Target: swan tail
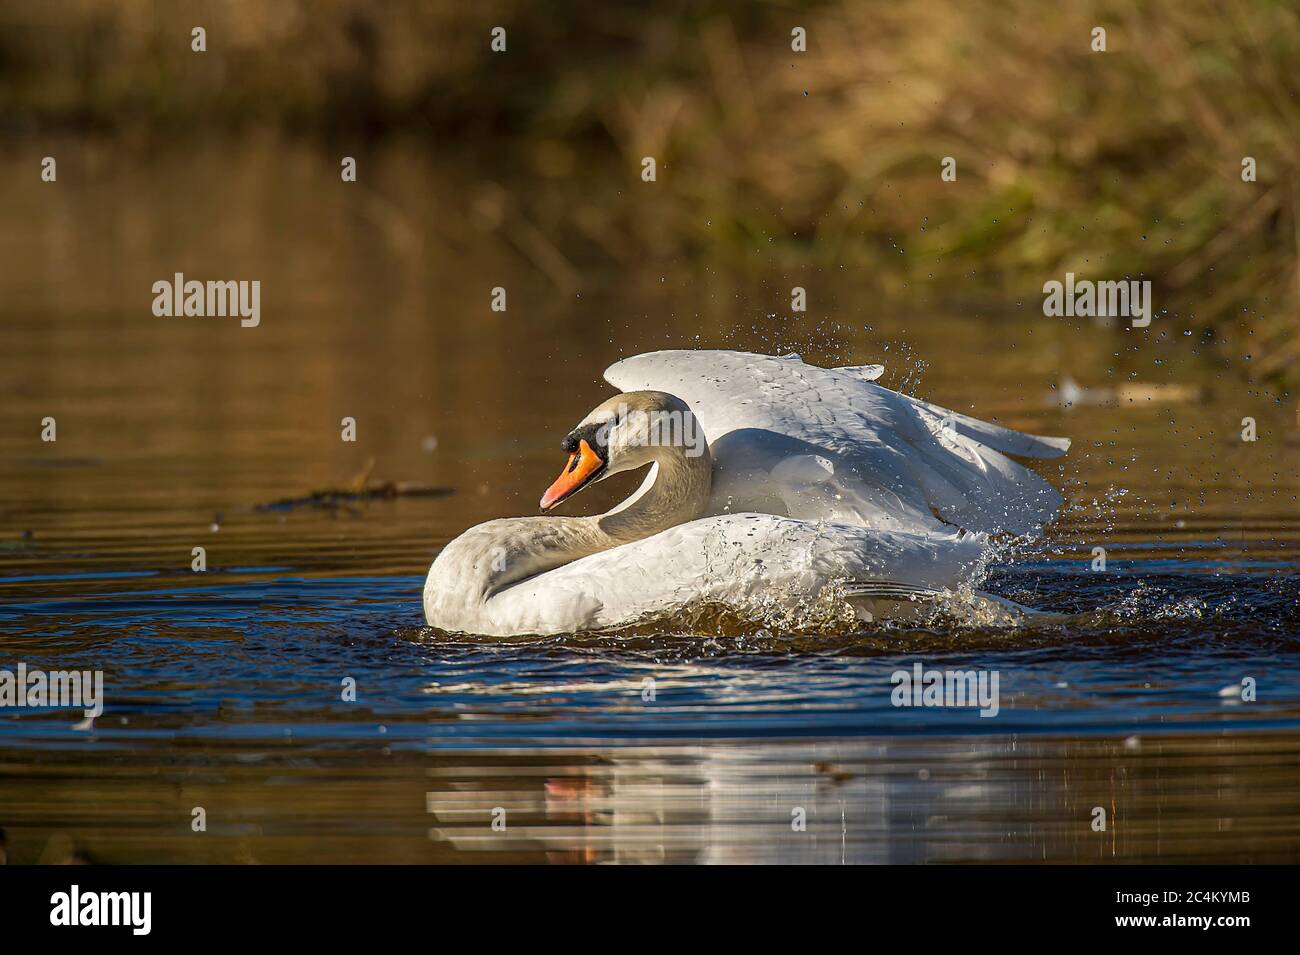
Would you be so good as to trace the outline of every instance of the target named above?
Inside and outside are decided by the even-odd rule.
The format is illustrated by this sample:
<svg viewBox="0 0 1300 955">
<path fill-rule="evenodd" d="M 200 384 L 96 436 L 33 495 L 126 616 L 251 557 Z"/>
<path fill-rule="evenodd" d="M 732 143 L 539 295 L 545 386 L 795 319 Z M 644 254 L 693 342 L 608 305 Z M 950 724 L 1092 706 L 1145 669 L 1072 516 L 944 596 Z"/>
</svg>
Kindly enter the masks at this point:
<svg viewBox="0 0 1300 955">
<path fill-rule="evenodd" d="M 961 598 L 953 593 L 891 581 L 861 580 L 845 582 L 842 587 L 844 595 L 862 619 L 872 621 L 878 608 L 874 601 L 890 601 L 895 608 L 898 602 L 929 604 L 932 610 L 940 610 L 969 626 L 990 626 L 995 627 L 1060 624 L 1072 619 L 1070 615 L 1030 608 L 1004 597 L 977 590 Z M 923 610 L 903 614 L 893 608 L 886 613 L 887 618 L 898 620 L 924 620 Z"/>
</svg>

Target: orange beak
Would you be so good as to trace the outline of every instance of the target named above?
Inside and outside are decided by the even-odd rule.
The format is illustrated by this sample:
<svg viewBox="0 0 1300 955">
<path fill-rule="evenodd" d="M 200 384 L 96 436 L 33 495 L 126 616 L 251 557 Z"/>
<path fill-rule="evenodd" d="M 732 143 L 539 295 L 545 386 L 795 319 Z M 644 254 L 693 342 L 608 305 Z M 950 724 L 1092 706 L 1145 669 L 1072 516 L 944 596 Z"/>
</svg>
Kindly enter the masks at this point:
<svg viewBox="0 0 1300 955">
<path fill-rule="evenodd" d="M 592 477 L 604 467 L 605 463 L 598 454 L 592 450 L 586 440 L 581 440 L 578 451 L 571 453 L 564 471 L 547 490 L 541 499 L 540 506 L 543 511 L 551 509 L 583 487 Z"/>
</svg>

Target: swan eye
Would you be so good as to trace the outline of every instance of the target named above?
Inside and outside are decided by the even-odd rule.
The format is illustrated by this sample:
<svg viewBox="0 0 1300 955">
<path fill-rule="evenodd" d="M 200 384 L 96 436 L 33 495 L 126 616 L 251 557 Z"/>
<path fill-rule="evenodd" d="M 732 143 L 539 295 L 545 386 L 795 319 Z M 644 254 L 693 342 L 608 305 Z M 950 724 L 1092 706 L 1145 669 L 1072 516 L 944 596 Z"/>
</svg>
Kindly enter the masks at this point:
<svg viewBox="0 0 1300 955">
<path fill-rule="evenodd" d="M 570 432 L 561 443 L 562 450 L 568 454 L 574 454 L 578 452 L 581 442 L 585 440 L 593 450 L 603 455 L 607 450 L 607 443 L 604 432 L 609 426 L 588 425 L 588 426 Z"/>
</svg>

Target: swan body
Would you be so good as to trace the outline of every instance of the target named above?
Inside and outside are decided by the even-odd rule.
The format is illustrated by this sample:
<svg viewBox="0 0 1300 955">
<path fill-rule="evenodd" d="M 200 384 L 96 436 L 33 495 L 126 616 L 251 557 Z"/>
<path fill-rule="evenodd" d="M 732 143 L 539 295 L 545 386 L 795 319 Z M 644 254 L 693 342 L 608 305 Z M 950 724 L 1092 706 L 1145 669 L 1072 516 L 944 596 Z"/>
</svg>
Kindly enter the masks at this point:
<svg viewBox="0 0 1300 955">
<path fill-rule="evenodd" d="M 647 538 L 578 559 L 505 588 L 487 600 L 448 598 L 447 590 L 425 595 L 426 614 L 434 626 L 488 635 L 570 632 L 621 627 L 674 610 L 709 604 L 728 607 L 752 619 L 814 600 L 836 582 L 901 579 L 923 590 L 957 589 L 973 573 L 984 554 L 985 538 L 978 534 L 927 536 L 797 520 L 757 512 L 707 517 L 666 529 Z M 480 525 L 494 537 L 466 548 L 462 561 L 483 546 L 497 546 L 511 528 Z"/>
<path fill-rule="evenodd" d="M 606 514 L 589 517 L 529 517 L 490 521 L 470 529 L 441 550 L 426 578 L 423 603 L 427 623 L 440 629 L 496 636 L 563 633 L 625 626 L 708 602 L 746 614 L 798 611 L 834 588 L 859 618 L 870 620 L 919 598 L 972 583 L 981 568 L 990 533 L 1032 533 L 1053 516 L 1062 499 L 1048 482 L 1004 455 L 1053 457 L 1065 452 L 1069 440 L 1026 435 L 922 402 L 874 384 L 880 366 L 827 369 L 805 364 L 796 356 L 778 357 L 726 351 L 665 351 L 625 359 L 608 368 L 605 379 L 625 392 L 596 407 L 564 441 L 570 462 L 542 500 L 544 511 L 607 475 L 650 465 L 640 489 Z"/>
</svg>

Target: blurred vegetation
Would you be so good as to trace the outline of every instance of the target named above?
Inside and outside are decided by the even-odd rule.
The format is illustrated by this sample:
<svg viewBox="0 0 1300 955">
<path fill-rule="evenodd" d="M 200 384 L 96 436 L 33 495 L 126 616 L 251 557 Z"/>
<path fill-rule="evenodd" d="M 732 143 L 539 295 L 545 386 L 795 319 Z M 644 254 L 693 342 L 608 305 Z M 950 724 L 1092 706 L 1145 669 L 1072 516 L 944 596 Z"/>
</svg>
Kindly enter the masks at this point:
<svg viewBox="0 0 1300 955">
<path fill-rule="evenodd" d="M 472 5 L 411 0 L 229 0 L 172 4 L 138 0 L 55 1 L 0 9 L 0 117 L 9 138 L 63 129 L 149 137 L 225 134 L 266 124 L 332 140 L 403 135 L 418 137 L 440 158 L 456 157 L 500 189 L 466 194 L 481 215 L 525 222 L 536 260 L 562 284 L 569 265 L 671 258 L 741 267 L 777 261 L 868 272 L 886 297 L 961 300 L 998 297 L 1038 307 L 1043 283 L 1072 271 L 1081 278 L 1150 278 L 1173 329 L 1200 329 L 1261 377 L 1294 381 L 1300 360 L 1300 14 L 1292 3 L 1255 0 L 1042 3 L 947 0 L 781 4 L 676 0 L 657 4 L 480 0 Z M 642 156 L 658 159 L 658 183 L 640 182 Z M 190 52 L 191 27 L 207 29 L 207 54 Z M 489 30 L 507 28 L 507 53 L 489 50 Z M 791 29 L 807 29 L 807 53 L 791 52 Z M 941 182 L 940 161 L 957 158 L 958 181 Z M 1107 29 L 1107 52 L 1089 48 L 1096 25 Z M 1256 159 L 1258 182 L 1240 178 L 1245 156 Z"/>
</svg>

